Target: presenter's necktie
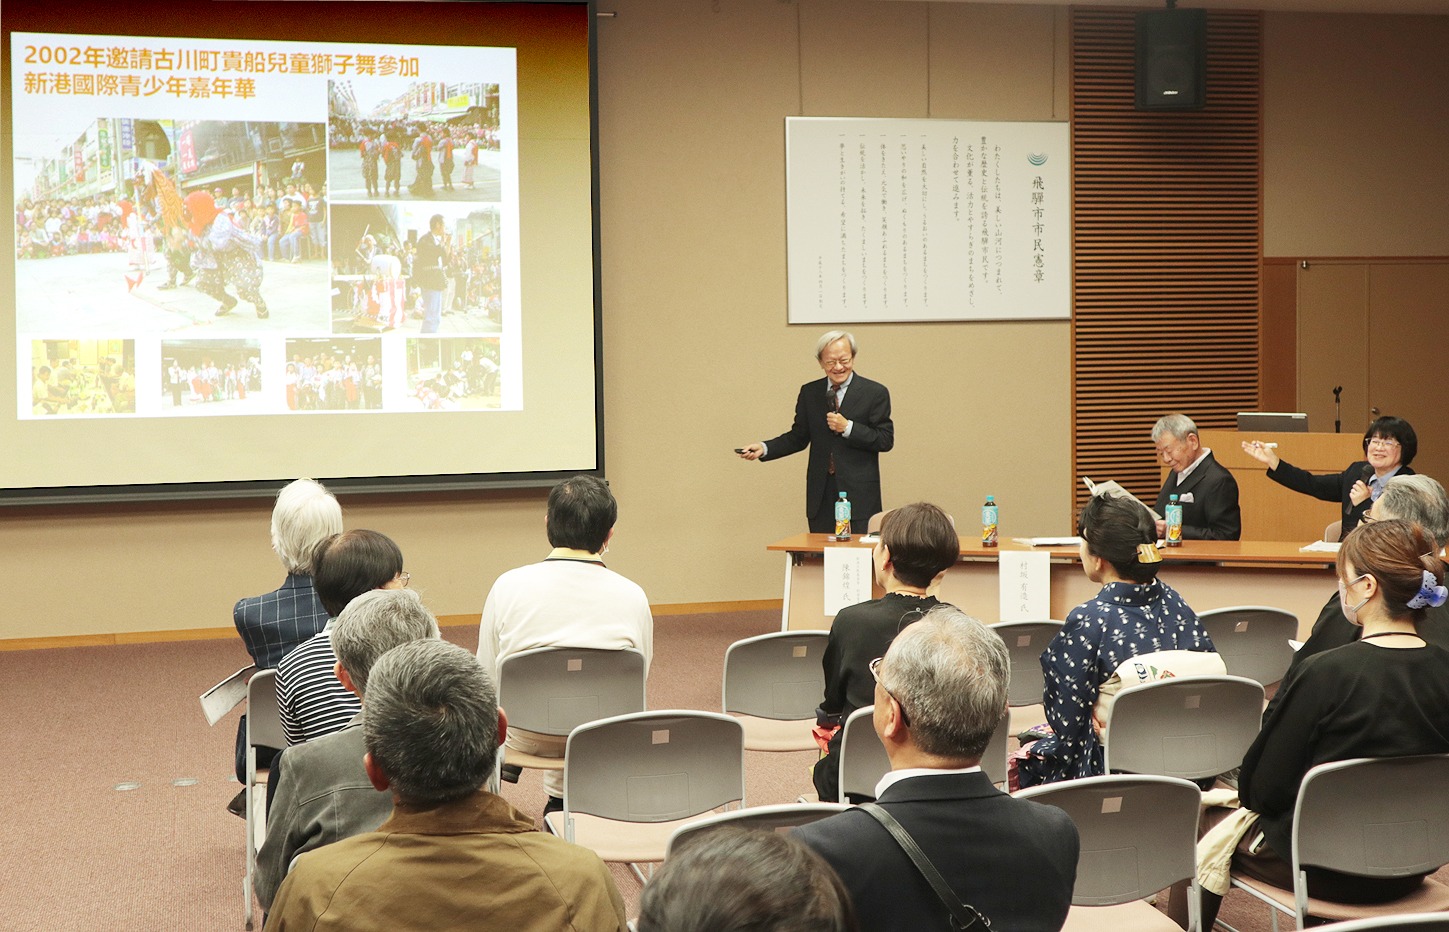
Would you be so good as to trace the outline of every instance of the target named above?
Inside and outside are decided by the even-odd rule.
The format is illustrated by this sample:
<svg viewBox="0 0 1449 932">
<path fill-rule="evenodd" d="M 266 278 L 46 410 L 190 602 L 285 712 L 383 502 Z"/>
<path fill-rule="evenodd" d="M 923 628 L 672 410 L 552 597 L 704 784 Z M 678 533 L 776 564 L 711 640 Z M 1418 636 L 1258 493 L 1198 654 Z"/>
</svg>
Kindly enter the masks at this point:
<svg viewBox="0 0 1449 932">
<path fill-rule="evenodd" d="M 832 383 L 827 390 L 828 398 L 828 404 L 832 412 L 838 413 L 840 409 L 840 386 L 836 385 Z M 829 454 L 828 475 L 835 475 L 835 469 L 833 451 Z"/>
</svg>

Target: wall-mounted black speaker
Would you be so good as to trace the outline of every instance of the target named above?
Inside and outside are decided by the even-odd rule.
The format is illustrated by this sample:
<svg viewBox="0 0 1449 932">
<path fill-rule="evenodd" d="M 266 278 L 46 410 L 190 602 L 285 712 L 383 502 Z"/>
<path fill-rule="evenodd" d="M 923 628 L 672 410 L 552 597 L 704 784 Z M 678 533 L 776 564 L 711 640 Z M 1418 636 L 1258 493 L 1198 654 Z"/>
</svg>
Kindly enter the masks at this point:
<svg viewBox="0 0 1449 932">
<path fill-rule="evenodd" d="M 1136 67 L 1135 76 L 1136 108 L 1140 110 L 1181 110 L 1202 108 L 1206 101 L 1206 13 L 1200 9 L 1185 10 L 1170 9 L 1139 12 L 1136 17 Z"/>
</svg>

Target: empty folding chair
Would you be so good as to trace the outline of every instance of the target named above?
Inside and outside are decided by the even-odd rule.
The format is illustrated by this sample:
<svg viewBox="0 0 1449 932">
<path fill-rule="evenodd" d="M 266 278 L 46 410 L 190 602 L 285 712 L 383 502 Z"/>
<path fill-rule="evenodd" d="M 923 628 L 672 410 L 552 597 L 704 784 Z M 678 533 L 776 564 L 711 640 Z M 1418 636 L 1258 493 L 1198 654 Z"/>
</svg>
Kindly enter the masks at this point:
<svg viewBox="0 0 1449 932">
<path fill-rule="evenodd" d="M 1176 931 L 1177 925 L 1143 899 L 1191 877 L 1188 903 L 1189 929 L 1197 929 L 1199 920 L 1195 854 L 1200 794 L 1196 785 L 1178 778 L 1134 775 L 1097 777 L 1054 783 L 1018 791 L 1015 796 L 1062 808 L 1071 817 L 1078 830 L 1081 845 L 1072 906 L 1064 929 L 1070 931 L 1096 929 L 1129 932 L 1148 930 Z"/>
<path fill-rule="evenodd" d="M 746 750 L 793 751 L 813 750 L 817 747 L 812 732 L 815 722 L 815 709 L 823 699 L 824 681 L 821 659 L 828 641 L 828 631 L 788 631 L 767 634 L 736 641 L 726 650 L 722 689 L 722 707 L 724 712 L 739 719 L 744 729 Z"/>
<path fill-rule="evenodd" d="M 1294 654 L 1290 641 L 1298 636 L 1298 617 L 1290 612 L 1265 606 L 1237 606 L 1202 612 L 1199 617 L 1225 664 L 1228 674 L 1252 679 L 1266 687 L 1280 681 L 1286 672 Z"/>
<path fill-rule="evenodd" d="M 1061 628 L 1062 622 L 1053 620 L 1003 622 L 991 626 L 1003 640 L 1008 650 L 1011 672 L 1008 688 L 1008 705 L 1011 709 L 1008 730 L 1014 734 L 1046 720 L 1042 702 L 1044 680 L 1039 657 Z"/>
<path fill-rule="evenodd" d="M 677 828 L 668 841 L 666 859 L 695 841 L 722 827 L 735 827 L 776 831 L 806 824 L 848 810 L 849 805 L 834 803 L 795 803 L 738 809 L 703 817 Z"/>
<path fill-rule="evenodd" d="M 1124 689 L 1116 697 L 1108 716 L 1103 743 L 1107 772 L 1154 774 L 1196 780 L 1228 772 L 1238 766 L 1260 730 L 1264 687 L 1253 680 L 1234 676 L 1189 676 L 1161 680 Z"/>
<path fill-rule="evenodd" d="M 839 792 L 842 801 L 852 795 L 875 798 L 877 783 L 891 769 L 888 757 L 873 724 L 873 705 L 855 710 L 846 720 L 840 750 Z"/>
<path fill-rule="evenodd" d="M 718 713 L 672 710 L 624 714 L 579 726 L 568 737 L 564 770 L 564 810 L 546 815 L 545 827 L 571 842 L 593 849 L 603 860 L 628 863 L 641 882 L 645 879 L 637 864 L 662 861 L 671 835 L 684 821 L 727 805 L 744 805 L 743 730 L 738 720 Z"/>
</svg>

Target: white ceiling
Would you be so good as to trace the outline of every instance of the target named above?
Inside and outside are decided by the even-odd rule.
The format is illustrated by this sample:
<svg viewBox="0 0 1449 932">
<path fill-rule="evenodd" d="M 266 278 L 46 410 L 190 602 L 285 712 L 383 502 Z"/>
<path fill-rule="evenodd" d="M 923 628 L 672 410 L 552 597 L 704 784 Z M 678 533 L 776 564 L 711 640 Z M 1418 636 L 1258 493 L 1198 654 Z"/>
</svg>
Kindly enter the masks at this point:
<svg viewBox="0 0 1449 932">
<path fill-rule="evenodd" d="M 1299 12 L 1449 15 L 1449 0 L 1180 0 L 1179 8 L 1226 9 L 1255 9 Z M 1166 0 L 1046 0 L 937 0 L 937 2 L 964 2 L 1009 4 L 1111 6 L 1156 9 L 1165 8 Z"/>
</svg>

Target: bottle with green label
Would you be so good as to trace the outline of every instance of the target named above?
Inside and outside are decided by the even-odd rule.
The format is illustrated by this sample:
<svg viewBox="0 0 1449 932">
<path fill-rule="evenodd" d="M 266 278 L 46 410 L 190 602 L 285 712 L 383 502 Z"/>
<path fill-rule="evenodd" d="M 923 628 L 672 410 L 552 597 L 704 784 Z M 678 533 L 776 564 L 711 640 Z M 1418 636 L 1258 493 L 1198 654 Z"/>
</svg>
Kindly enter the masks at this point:
<svg viewBox="0 0 1449 932">
<path fill-rule="evenodd" d="M 847 492 L 841 491 L 838 500 L 834 506 L 835 528 L 834 539 L 843 541 L 851 539 L 851 505 L 847 497 Z"/>
<path fill-rule="evenodd" d="M 983 547 L 998 547 L 998 528 L 999 510 L 993 495 L 987 495 L 986 500 L 982 508 L 982 531 L 981 542 Z"/>
<path fill-rule="evenodd" d="M 1180 546 L 1182 542 L 1183 508 L 1179 501 L 1178 494 L 1170 494 L 1169 502 L 1165 508 L 1166 538 L 1165 542 L 1167 546 Z"/>
</svg>

